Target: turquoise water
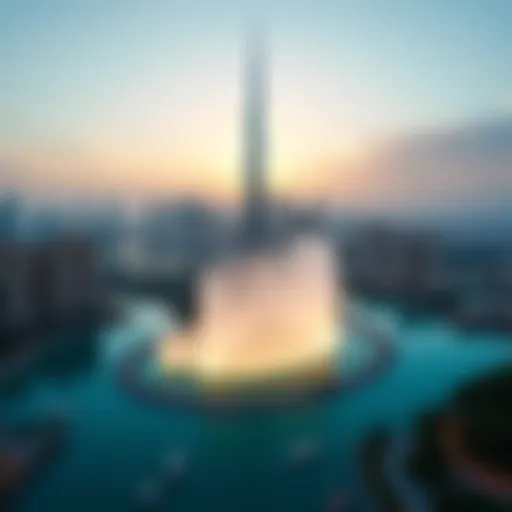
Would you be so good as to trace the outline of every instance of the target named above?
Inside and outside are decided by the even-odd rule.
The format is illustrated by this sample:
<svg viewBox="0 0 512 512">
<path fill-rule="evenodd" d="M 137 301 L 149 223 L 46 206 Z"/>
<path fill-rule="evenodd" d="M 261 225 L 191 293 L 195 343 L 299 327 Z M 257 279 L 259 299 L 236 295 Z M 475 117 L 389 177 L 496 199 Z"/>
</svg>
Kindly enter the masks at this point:
<svg viewBox="0 0 512 512">
<path fill-rule="evenodd" d="M 61 457 L 41 475 L 21 500 L 19 510 L 32 512 L 133 511 L 142 487 L 150 485 L 157 489 L 159 510 L 188 511 L 256 511 L 291 510 L 309 512 L 324 510 L 330 494 L 335 490 L 342 490 L 353 504 L 352 510 L 358 510 L 363 491 L 359 477 L 356 451 L 365 435 L 376 426 L 407 428 L 417 414 L 446 399 L 457 384 L 506 360 L 512 360 L 512 338 L 479 334 L 464 335 L 440 322 L 406 320 L 391 312 L 381 313 L 394 319 L 397 356 L 391 367 L 374 381 L 332 399 L 292 410 L 249 416 L 206 415 L 154 409 L 127 396 L 116 384 L 113 370 L 121 354 L 135 343 L 140 343 L 165 331 L 169 324 L 165 311 L 155 304 L 146 303 L 132 307 L 129 321 L 98 334 L 96 340 L 76 340 L 48 356 L 39 369 L 29 372 L 0 397 L 0 414 L 5 417 L 31 417 L 40 412 L 59 411 L 70 423 L 70 439 Z M 321 455 L 313 467 L 294 468 L 289 461 L 290 449 L 304 439 L 313 440 Z M 165 456 L 177 450 L 187 454 L 188 462 L 184 478 L 173 484 L 165 481 L 162 465 Z"/>
</svg>

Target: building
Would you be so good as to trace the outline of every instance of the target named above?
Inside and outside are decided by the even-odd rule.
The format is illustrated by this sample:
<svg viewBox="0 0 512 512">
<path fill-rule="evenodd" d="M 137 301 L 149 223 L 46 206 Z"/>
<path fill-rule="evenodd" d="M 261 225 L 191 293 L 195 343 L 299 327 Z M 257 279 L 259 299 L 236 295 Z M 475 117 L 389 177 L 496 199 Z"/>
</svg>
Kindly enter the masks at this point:
<svg viewBox="0 0 512 512">
<path fill-rule="evenodd" d="M 0 246 L 0 323 L 2 332 L 7 335 L 21 333 L 25 331 L 37 321 L 38 313 L 37 299 L 34 286 L 37 279 L 37 252 L 32 245 L 15 242 L 3 241 Z"/>
<path fill-rule="evenodd" d="M 38 296 L 39 306 L 44 321 L 53 324 L 66 324 L 74 320 L 88 317 L 97 313 L 102 310 L 103 293 L 100 276 L 100 265 L 99 256 L 92 242 L 87 239 L 68 236 L 54 239 L 39 248 L 39 279 Z"/>
<path fill-rule="evenodd" d="M 242 229 L 246 240 L 256 242 L 265 236 L 268 221 L 266 217 L 267 211 L 266 166 L 267 160 L 267 135 L 266 124 L 267 120 L 266 103 L 266 71 L 264 50 L 260 38 L 255 38 L 248 47 L 248 55 L 245 79 L 244 126 L 244 183 L 245 187 L 244 210 Z"/>
<path fill-rule="evenodd" d="M 99 269 L 97 253 L 91 243 L 86 240 L 66 238 L 42 244 L 18 242 L 1 242 L 0 247 L 0 332 L 2 336 L 2 349 L 8 350 L 32 334 L 41 334 L 52 328 L 57 328 L 99 318 L 104 311 L 104 299 Z"/>
<path fill-rule="evenodd" d="M 19 200 L 16 196 L 11 194 L 0 197 L 0 240 L 6 241 L 7 240 L 15 240 L 20 235 L 21 207 Z"/>
<path fill-rule="evenodd" d="M 428 233 L 399 230 L 382 225 L 370 224 L 359 229 L 353 238 L 348 242 L 345 255 L 348 280 L 355 292 L 366 294 L 375 294 L 385 298 L 408 299 L 439 299 L 450 291 L 451 282 L 447 271 L 444 251 L 440 240 Z"/>
<path fill-rule="evenodd" d="M 47 242 L 57 236 L 60 236 L 66 229 L 65 214 L 58 209 L 55 205 L 40 205 L 33 210 L 29 215 L 28 228 L 28 237 L 32 242 L 40 244 Z"/>
<path fill-rule="evenodd" d="M 168 201 L 151 204 L 146 213 L 143 220 L 140 235 L 142 242 L 142 260 L 154 268 L 185 270 L 190 267 L 194 267 L 202 263 L 211 256 L 219 242 L 219 225 L 215 212 L 205 205 L 194 201 L 183 200 L 172 202 Z"/>
</svg>

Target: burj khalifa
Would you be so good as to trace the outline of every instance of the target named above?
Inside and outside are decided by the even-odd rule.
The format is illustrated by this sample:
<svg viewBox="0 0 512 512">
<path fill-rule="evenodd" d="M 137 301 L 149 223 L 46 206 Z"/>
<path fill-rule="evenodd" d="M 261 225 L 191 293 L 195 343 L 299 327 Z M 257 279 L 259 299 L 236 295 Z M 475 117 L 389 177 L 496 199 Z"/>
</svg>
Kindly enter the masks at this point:
<svg viewBox="0 0 512 512">
<path fill-rule="evenodd" d="M 266 236 L 268 232 L 268 214 L 269 200 L 266 182 L 268 155 L 267 111 L 267 80 L 266 57 L 262 39 L 255 31 L 250 38 L 247 50 L 247 61 L 245 75 L 243 118 L 243 154 L 244 192 L 244 210 L 242 227 L 245 240 L 252 242 L 261 242 Z"/>
</svg>

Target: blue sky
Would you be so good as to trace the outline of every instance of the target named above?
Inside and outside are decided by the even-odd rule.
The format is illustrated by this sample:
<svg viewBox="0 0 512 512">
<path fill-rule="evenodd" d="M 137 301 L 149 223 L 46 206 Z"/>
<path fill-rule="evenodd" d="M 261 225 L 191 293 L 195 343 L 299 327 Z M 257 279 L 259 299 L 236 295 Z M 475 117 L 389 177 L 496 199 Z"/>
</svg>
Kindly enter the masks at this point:
<svg viewBox="0 0 512 512">
<path fill-rule="evenodd" d="M 501 0 L 337 0 L 278 0 L 256 3 L 223 0 L 140 1 L 130 0 L 0 0 L 0 160 L 6 183 L 52 188 L 56 184 L 77 188 L 116 187 L 123 191 L 209 191 L 204 182 L 215 181 L 218 195 L 231 193 L 238 169 L 241 60 L 244 38 L 253 16 L 261 21 L 269 48 L 272 83 L 272 170 L 276 187 L 283 191 L 314 182 L 355 154 L 369 154 L 375 141 L 402 136 L 421 130 L 437 130 L 506 114 L 512 107 L 512 43 L 509 32 L 512 21 L 512 2 Z"/>
</svg>

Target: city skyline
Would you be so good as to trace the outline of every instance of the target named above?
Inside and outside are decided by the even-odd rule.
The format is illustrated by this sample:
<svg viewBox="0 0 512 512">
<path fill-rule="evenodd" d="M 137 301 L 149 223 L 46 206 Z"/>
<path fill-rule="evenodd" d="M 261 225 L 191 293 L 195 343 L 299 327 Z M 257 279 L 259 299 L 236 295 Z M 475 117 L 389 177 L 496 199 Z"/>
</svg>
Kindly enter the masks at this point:
<svg viewBox="0 0 512 512">
<path fill-rule="evenodd" d="M 52 194 L 116 192 L 127 196 L 193 196 L 224 201 L 239 197 L 241 84 L 243 47 L 249 14 L 247 2 L 111 2 L 105 9 L 97 2 L 36 2 L 25 0 L 18 2 L 1 2 L 0 59 L 7 64 L 0 73 L 6 92 L 0 100 L 0 186 L 40 194 Z M 439 141 L 473 130 L 469 148 L 489 139 L 488 124 L 500 126 L 496 137 L 510 136 L 512 71 L 509 65 L 512 48 L 507 36 L 512 6 L 505 2 L 434 2 L 425 5 L 397 0 L 380 2 L 280 1 L 264 5 L 261 16 L 270 46 L 272 75 L 269 163 L 272 186 L 279 194 L 297 198 L 328 198 L 352 205 L 422 203 L 425 209 L 434 198 L 452 206 L 474 200 L 490 207 L 509 198 L 504 190 L 509 183 L 502 169 L 512 162 L 512 155 L 504 152 L 499 162 L 489 162 L 486 147 L 468 163 L 477 162 L 473 169 L 457 155 L 449 177 L 441 171 L 424 187 L 433 170 L 426 165 L 433 159 L 441 169 Z M 415 148 L 421 146 L 417 153 L 409 149 L 398 155 L 386 147 Z M 417 159 L 423 171 L 411 179 Z M 385 170 L 406 167 L 403 173 Z M 468 150 L 459 144 L 463 157 Z"/>
</svg>

